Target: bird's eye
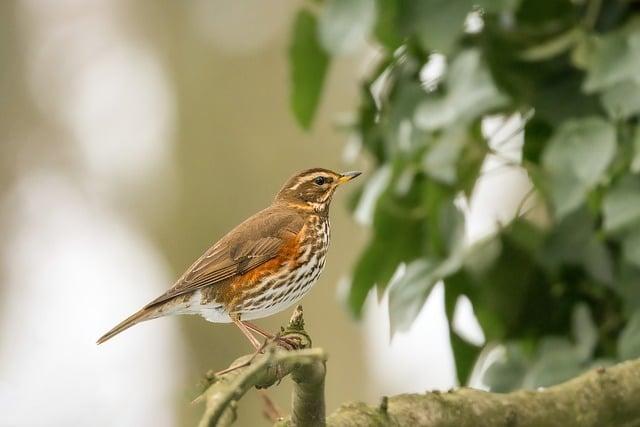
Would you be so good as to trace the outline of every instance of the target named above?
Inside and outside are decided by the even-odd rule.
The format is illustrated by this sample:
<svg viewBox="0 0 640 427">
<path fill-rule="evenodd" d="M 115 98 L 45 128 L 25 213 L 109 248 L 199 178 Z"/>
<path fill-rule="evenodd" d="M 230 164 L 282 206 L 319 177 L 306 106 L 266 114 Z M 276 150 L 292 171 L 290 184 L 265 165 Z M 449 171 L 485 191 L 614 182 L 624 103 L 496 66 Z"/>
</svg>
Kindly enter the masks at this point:
<svg viewBox="0 0 640 427">
<path fill-rule="evenodd" d="M 323 185 L 326 182 L 325 177 L 321 176 L 319 176 L 314 179 L 314 183 L 319 186 Z"/>
</svg>

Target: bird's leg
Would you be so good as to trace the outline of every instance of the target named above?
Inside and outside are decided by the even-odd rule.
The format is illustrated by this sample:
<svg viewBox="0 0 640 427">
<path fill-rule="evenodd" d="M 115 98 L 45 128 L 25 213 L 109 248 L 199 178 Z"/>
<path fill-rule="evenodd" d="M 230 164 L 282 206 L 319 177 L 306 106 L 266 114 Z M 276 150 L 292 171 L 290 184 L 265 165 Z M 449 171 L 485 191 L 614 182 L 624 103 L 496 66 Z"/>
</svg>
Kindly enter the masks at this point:
<svg viewBox="0 0 640 427">
<path fill-rule="evenodd" d="M 279 344 L 289 350 L 299 349 L 300 344 L 297 340 L 286 338 L 288 337 L 282 337 L 277 334 L 272 334 L 268 332 L 256 325 L 246 321 L 241 322 L 249 329 L 268 339 L 276 341 Z"/>
<path fill-rule="evenodd" d="M 262 346 L 258 340 L 251 333 L 247 327 L 240 319 L 240 315 L 231 315 L 231 319 L 233 322 L 241 331 L 250 342 L 256 351 L 261 350 Z"/>
<path fill-rule="evenodd" d="M 274 339 L 275 335 L 268 332 L 256 325 L 252 323 L 245 321 L 241 322 L 249 329 L 254 332 L 268 339 Z"/>
</svg>

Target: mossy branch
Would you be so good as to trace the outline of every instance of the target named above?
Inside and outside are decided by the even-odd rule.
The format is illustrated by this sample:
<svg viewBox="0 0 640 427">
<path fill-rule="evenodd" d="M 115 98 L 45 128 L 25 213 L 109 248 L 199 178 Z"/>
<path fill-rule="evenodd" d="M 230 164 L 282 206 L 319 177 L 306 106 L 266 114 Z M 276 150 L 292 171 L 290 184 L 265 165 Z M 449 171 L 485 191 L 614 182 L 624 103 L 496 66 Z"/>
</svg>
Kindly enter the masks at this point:
<svg viewBox="0 0 640 427">
<path fill-rule="evenodd" d="M 345 404 L 327 419 L 327 426 L 334 427 L 359 426 L 403 426 L 407 425 L 429 427 L 490 427 L 503 426 L 532 427 L 595 427 L 608 426 L 625 427 L 640 426 L 640 360 L 625 362 L 609 368 L 595 369 L 564 383 L 538 391 L 522 390 L 505 394 L 492 393 L 468 388 L 462 388 L 448 392 L 429 392 L 425 394 L 405 394 L 383 399 L 381 406 L 375 407 L 360 403 Z"/>
<path fill-rule="evenodd" d="M 612 367 L 595 369 L 562 384 L 539 390 L 522 390 L 505 394 L 492 393 L 468 388 L 462 388 L 445 392 L 428 392 L 424 394 L 405 394 L 382 399 L 380 405 L 372 406 L 362 403 L 346 403 L 325 420 L 324 381 L 327 356 L 321 348 L 310 348 L 311 341 L 305 331 L 301 308 L 297 308 L 282 336 L 300 342 L 300 350 L 288 351 L 273 344 L 269 345 L 263 354 L 242 356 L 231 365 L 235 368 L 214 378 L 202 397 L 208 403 L 200 426 L 227 426 L 235 420 L 235 410 L 238 400 L 252 387 L 267 388 L 290 374 L 294 383 L 290 418 L 278 421 L 276 426 L 333 427 L 367 426 L 478 427 L 510 426 L 527 427 L 592 427 L 607 426 L 640 427 L 640 360 L 625 362 Z"/>
</svg>

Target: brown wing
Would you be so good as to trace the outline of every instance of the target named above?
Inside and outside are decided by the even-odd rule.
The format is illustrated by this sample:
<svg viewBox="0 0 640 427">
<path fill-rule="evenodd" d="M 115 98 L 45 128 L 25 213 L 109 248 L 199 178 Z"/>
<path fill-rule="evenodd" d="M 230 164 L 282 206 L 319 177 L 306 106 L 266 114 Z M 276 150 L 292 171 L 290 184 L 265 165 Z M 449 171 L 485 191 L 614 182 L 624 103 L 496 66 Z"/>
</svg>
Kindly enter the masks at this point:
<svg viewBox="0 0 640 427">
<path fill-rule="evenodd" d="M 234 229 L 202 255 L 183 275 L 170 290 L 155 300 L 148 304 L 145 308 L 157 305 L 176 297 L 217 283 L 235 276 L 244 274 L 276 256 L 287 240 L 295 237 L 302 228 L 304 220 L 297 212 L 270 207 L 249 218 Z"/>
</svg>

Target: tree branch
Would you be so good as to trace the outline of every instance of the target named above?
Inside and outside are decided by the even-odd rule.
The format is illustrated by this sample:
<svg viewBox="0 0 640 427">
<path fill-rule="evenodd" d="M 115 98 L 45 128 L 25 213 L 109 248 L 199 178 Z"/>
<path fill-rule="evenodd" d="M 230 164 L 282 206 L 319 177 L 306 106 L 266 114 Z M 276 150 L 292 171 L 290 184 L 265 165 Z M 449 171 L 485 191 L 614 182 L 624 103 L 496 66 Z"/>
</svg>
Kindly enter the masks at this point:
<svg viewBox="0 0 640 427">
<path fill-rule="evenodd" d="M 197 400 L 206 399 L 206 408 L 199 427 L 230 425 L 235 419 L 236 402 L 251 388 L 266 388 L 281 381 L 286 375 L 291 375 L 294 382 L 292 402 L 292 424 L 302 426 L 325 426 L 324 383 L 326 355 L 322 349 L 311 348 L 311 340 L 304 330 L 304 322 L 302 316 L 302 309 L 299 305 L 294 312 L 288 326 L 279 337 L 298 343 L 299 350 L 287 351 L 273 343 L 269 344 L 263 353 L 242 356 L 234 361 L 229 369 L 221 375 L 215 375 L 210 379 L 211 383 L 202 395 Z"/>
<path fill-rule="evenodd" d="M 379 408 L 360 403 L 345 404 L 326 420 L 329 427 L 342 427 L 358 425 L 377 426 L 400 426 L 411 425 L 427 427 L 481 427 L 485 426 L 554 427 L 640 426 L 640 360 L 621 363 L 612 367 L 593 370 L 562 384 L 536 391 L 522 390 L 506 394 L 491 393 L 467 388 L 446 392 L 429 392 L 425 394 L 406 394 L 384 399 Z"/>
<path fill-rule="evenodd" d="M 492 393 L 466 388 L 442 392 L 428 392 L 424 394 L 405 394 L 383 399 L 378 407 L 360 403 L 350 403 L 342 406 L 325 420 L 324 382 L 327 356 L 321 348 L 311 348 L 311 341 L 305 331 L 300 306 L 294 314 L 282 337 L 299 342 L 301 350 L 288 351 L 272 343 L 261 354 L 239 357 L 225 373 L 215 377 L 201 397 L 206 400 L 207 406 L 199 427 L 230 425 L 235 419 L 236 402 L 252 387 L 265 388 L 277 383 L 288 374 L 294 380 L 291 417 L 277 422 L 278 427 L 298 426 L 311 427 L 389 426 L 456 427 L 510 426 L 527 427 L 590 427 L 609 426 L 640 427 L 640 360 L 625 362 L 612 367 L 595 369 L 564 383 L 548 388 L 534 391 L 522 390 L 505 394 Z"/>
</svg>

